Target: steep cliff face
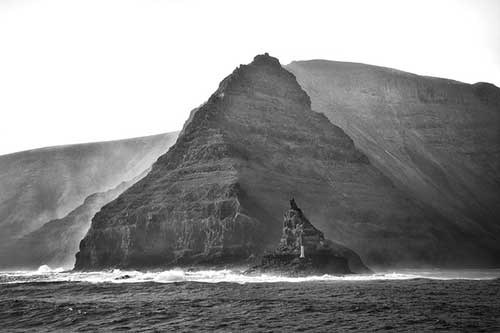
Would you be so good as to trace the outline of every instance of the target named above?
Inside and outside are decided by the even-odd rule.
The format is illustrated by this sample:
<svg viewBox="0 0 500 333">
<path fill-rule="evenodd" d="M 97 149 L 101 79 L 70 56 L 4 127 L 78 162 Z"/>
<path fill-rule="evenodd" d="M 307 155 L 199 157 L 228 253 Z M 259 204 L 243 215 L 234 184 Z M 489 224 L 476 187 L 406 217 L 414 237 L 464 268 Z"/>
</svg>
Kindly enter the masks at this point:
<svg viewBox="0 0 500 333">
<path fill-rule="evenodd" d="M 126 189 L 143 177 L 147 172 L 146 171 L 137 177 L 131 180 L 121 183 L 114 188 L 104 192 L 95 193 L 89 196 L 76 208 L 67 215 L 59 219 L 54 219 L 44 224 L 38 229 L 25 235 L 18 239 L 13 239 L 0 244 L 0 269 L 35 269 L 43 265 L 48 265 L 51 267 L 56 267 L 73 268 L 75 260 L 75 254 L 78 250 L 79 243 L 88 231 L 92 217 L 99 211 L 101 207 L 114 199 Z"/>
<path fill-rule="evenodd" d="M 489 83 L 466 84 L 450 80 L 420 76 L 391 69 L 361 64 L 315 60 L 294 62 L 286 67 L 296 75 L 298 81 L 311 98 L 314 110 L 324 113 L 332 122 L 345 130 L 359 148 L 369 157 L 371 162 L 385 174 L 400 188 L 413 197 L 431 207 L 445 218 L 453 222 L 455 230 L 468 236 L 462 245 L 482 244 L 484 252 L 470 247 L 472 252 L 463 260 L 473 263 L 468 257 L 475 256 L 478 264 L 498 265 L 500 259 L 500 172 L 500 89 Z"/>
<path fill-rule="evenodd" d="M 427 210 L 393 186 L 391 181 L 371 165 L 367 157 L 356 149 L 351 139 L 338 127 L 332 125 L 324 115 L 312 111 L 309 97 L 300 87 L 292 74 L 281 67 L 278 60 L 267 55 L 259 55 L 248 65 L 242 65 L 221 82 L 220 86 L 204 105 L 195 109 L 174 146 L 154 164 L 150 173 L 95 215 L 89 232 L 81 242 L 75 269 L 90 269 L 108 267 L 138 267 L 192 263 L 234 262 L 273 247 L 280 238 L 282 222 L 281 209 L 292 194 L 298 199 L 327 238 L 346 244 L 361 255 L 370 264 L 396 264 L 408 262 L 440 263 L 463 259 L 473 249 L 482 249 L 476 243 L 456 245 L 455 241 L 465 241 L 460 230 L 454 229 L 454 224 Z"/>
<path fill-rule="evenodd" d="M 106 191 L 125 181 L 132 179 L 151 166 L 154 161 L 174 143 L 178 133 L 168 133 L 159 135 L 116 141 L 83 144 L 44 148 L 0 156 L 0 242 L 5 243 L 36 230 L 48 221 L 63 217 L 82 203 L 85 198 L 93 193 Z"/>
</svg>

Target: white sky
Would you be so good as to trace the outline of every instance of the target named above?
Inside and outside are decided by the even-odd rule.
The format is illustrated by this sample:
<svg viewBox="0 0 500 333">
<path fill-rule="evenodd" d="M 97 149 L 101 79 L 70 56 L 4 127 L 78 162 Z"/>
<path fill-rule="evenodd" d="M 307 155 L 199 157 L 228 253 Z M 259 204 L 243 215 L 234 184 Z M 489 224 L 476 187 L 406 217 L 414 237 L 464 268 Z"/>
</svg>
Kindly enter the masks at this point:
<svg viewBox="0 0 500 333">
<path fill-rule="evenodd" d="M 451 78 L 467 82 L 488 81 L 500 86 L 500 1 L 495 0 L 333 1 L 286 1 L 130 0 L 0 0 L 0 154 L 44 146 L 125 138 L 179 130 L 192 109 L 206 100 L 221 80 L 239 64 L 250 62 L 255 54 L 268 52 L 285 64 L 295 60 L 320 59 L 360 62 L 390 67 L 420 74 Z"/>
</svg>

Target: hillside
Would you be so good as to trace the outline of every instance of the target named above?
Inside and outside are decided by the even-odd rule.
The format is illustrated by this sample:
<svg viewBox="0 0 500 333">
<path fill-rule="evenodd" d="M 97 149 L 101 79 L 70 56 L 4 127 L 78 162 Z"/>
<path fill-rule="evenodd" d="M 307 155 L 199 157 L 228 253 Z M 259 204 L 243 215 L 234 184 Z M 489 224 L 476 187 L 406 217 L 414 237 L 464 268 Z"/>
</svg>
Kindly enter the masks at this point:
<svg viewBox="0 0 500 333">
<path fill-rule="evenodd" d="M 361 64 L 319 60 L 293 62 L 285 67 L 296 75 L 298 81 L 311 98 L 313 110 L 321 112 L 348 134 L 374 165 L 392 180 L 394 184 L 414 198 L 432 208 L 441 215 L 455 224 L 457 230 L 466 236 L 466 241 L 458 246 L 480 243 L 487 249 L 487 254 L 480 252 L 476 253 L 478 264 L 498 265 L 500 261 L 500 137 L 500 89 L 489 83 L 467 84 L 451 80 L 422 76 L 386 68 Z"/>
<path fill-rule="evenodd" d="M 83 202 L 86 197 L 94 193 L 106 191 L 117 186 L 123 181 L 132 179 L 150 167 L 152 163 L 172 145 L 177 136 L 177 132 L 124 140 L 44 148 L 0 156 L 0 242 L 6 242 L 24 235 L 37 229 L 48 221 L 63 217 Z"/>
</svg>

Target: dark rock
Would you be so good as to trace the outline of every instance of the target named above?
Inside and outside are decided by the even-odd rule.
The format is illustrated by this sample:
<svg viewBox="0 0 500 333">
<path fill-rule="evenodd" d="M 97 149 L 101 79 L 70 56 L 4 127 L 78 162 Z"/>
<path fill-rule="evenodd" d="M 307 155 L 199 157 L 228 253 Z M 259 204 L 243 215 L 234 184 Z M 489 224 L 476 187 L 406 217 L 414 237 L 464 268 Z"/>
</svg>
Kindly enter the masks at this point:
<svg viewBox="0 0 500 333">
<path fill-rule="evenodd" d="M 338 275 L 346 274 L 350 274 L 354 272 L 361 273 L 370 273 L 371 271 L 362 263 L 360 258 L 354 252 L 347 249 L 340 250 L 341 246 L 330 241 L 324 238 L 324 234 L 312 225 L 312 224 L 298 207 L 293 198 L 291 201 L 291 209 L 284 214 L 282 235 L 278 248 L 273 252 L 263 256 L 261 264 L 251 269 L 248 273 L 267 271 L 284 274 L 293 275 L 332 274 Z"/>
<path fill-rule="evenodd" d="M 353 273 L 349 268 L 347 258 L 336 255 L 327 249 L 315 251 L 304 258 L 300 258 L 296 255 L 288 253 L 274 253 L 263 256 L 261 264 L 247 271 L 246 274 L 253 274 L 262 272 L 293 276 L 307 276 L 320 274 L 339 275 L 351 274 Z"/>
<path fill-rule="evenodd" d="M 290 208 L 293 210 L 300 211 L 300 210 L 297 205 L 294 198 L 293 197 L 290 201 Z"/>
</svg>

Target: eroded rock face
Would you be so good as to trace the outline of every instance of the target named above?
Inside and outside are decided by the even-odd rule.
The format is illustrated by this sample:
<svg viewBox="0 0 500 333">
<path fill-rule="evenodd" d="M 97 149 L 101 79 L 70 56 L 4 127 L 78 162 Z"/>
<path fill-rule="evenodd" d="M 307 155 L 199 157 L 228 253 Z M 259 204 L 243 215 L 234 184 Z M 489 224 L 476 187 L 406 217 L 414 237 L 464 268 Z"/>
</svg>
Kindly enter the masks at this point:
<svg viewBox="0 0 500 333">
<path fill-rule="evenodd" d="M 392 69 L 361 64 L 319 60 L 292 62 L 285 67 L 297 76 L 298 81 L 312 99 L 313 110 L 323 113 L 335 124 L 341 127 L 354 141 L 357 147 L 365 153 L 373 164 L 393 181 L 395 185 L 433 210 L 444 220 L 450 221 L 449 231 L 434 231 L 429 234 L 430 238 L 440 239 L 447 251 L 457 252 L 456 247 L 466 247 L 462 257 L 446 260 L 449 264 L 459 267 L 466 265 L 489 266 L 497 267 L 500 262 L 500 171 L 500 89 L 489 83 L 467 84 L 451 80 L 421 76 Z M 396 220 L 391 222 L 394 231 L 398 228 Z M 436 250 L 434 256 L 442 256 Z M 407 237 L 408 242 L 414 241 L 411 237 Z"/>
<path fill-rule="evenodd" d="M 258 55 L 250 65 L 242 65 L 220 83 L 219 87 L 206 103 L 193 111 L 174 146 L 153 165 L 151 172 L 96 214 L 88 233 L 81 243 L 75 267 L 80 270 L 107 267 L 152 267 L 196 263 L 221 263 L 236 262 L 274 248 L 281 236 L 282 217 L 279 209 L 294 195 L 327 238 L 342 242 L 362 255 L 369 263 L 396 264 L 403 262 L 428 262 L 439 263 L 467 252 L 467 247 L 441 249 L 442 238 L 457 236 L 447 221 L 424 210 L 421 204 L 409 198 L 371 164 L 366 156 L 355 148 L 352 140 L 338 127 L 332 125 L 324 115 L 312 111 L 309 98 L 296 81 L 294 75 L 282 68 L 278 60 L 267 55 Z"/>
<path fill-rule="evenodd" d="M 250 272 L 265 271 L 270 271 L 275 273 L 295 275 L 328 274 L 370 273 L 371 272 L 362 262 L 358 255 L 351 250 L 341 245 L 326 239 L 321 231 L 314 227 L 301 210 L 296 204 L 294 199 L 292 199 L 290 209 L 284 214 L 282 236 L 279 245 L 275 251 L 269 254 L 263 256 L 261 264 L 253 268 Z"/>
</svg>

